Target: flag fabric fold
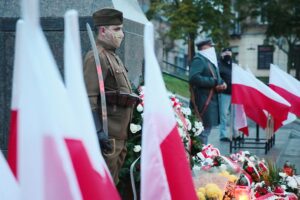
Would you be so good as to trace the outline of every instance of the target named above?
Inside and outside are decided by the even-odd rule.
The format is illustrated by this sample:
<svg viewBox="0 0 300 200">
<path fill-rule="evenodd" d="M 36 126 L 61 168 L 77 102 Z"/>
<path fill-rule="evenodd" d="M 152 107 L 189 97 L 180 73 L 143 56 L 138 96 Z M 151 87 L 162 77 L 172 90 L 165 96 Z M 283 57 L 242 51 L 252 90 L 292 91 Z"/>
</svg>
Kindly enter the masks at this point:
<svg viewBox="0 0 300 200">
<path fill-rule="evenodd" d="M 6 200 L 17 200 L 21 199 L 20 197 L 20 193 L 19 186 L 15 178 L 14 174 L 13 174 L 0 149 L 0 189 L 1 199 Z"/>
<path fill-rule="evenodd" d="M 290 112 L 288 117 L 288 121 L 285 121 L 285 123 L 289 123 L 296 119 L 296 116 L 300 117 L 300 81 L 299 81 L 290 75 L 279 68 L 278 66 L 271 64 L 270 68 L 269 87 L 288 101 L 291 105 Z"/>
<path fill-rule="evenodd" d="M 145 74 L 144 119 L 142 141 L 141 170 L 141 199 L 147 200 L 158 199 L 197 199 L 192 180 L 191 173 L 183 144 L 179 135 L 173 111 L 168 100 L 167 92 L 165 88 L 157 60 L 155 56 L 154 49 L 153 25 L 151 23 L 147 23 L 145 27 L 144 37 L 145 57 Z"/>
<path fill-rule="evenodd" d="M 291 104 L 282 97 L 276 93 L 263 83 L 257 79 L 256 79 L 254 75 L 244 70 L 240 67 L 234 64 L 232 74 L 232 104 L 239 104 L 243 105 L 246 115 L 258 124 L 263 128 L 266 128 L 267 124 L 268 114 L 272 116 L 274 120 L 274 131 L 281 127 L 283 122 L 287 119 L 288 114 Z"/>
<path fill-rule="evenodd" d="M 16 29 L 15 50 L 15 52 L 13 73 L 12 100 L 11 107 L 10 124 L 9 131 L 8 152 L 7 159 L 10 167 L 16 178 L 17 176 L 17 151 L 18 123 L 19 101 L 20 85 L 19 80 L 20 82 L 20 68 L 22 63 L 20 63 L 20 59 L 19 59 L 22 53 L 21 50 L 21 44 L 22 40 L 21 38 L 24 31 L 23 22 L 24 24 L 23 20 L 18 20 L 17 22 Z"/>
<path fill-rule="evenodd" d="M 245 112 L 243 105 L 239 104 L 232 104 L 233 108 L 234 116 L 234 130 L 236 131 L 240 131 L 244 133 L 247 137 L 249 134 L 248 126 L 247 124 L 247 120 Z"/>
<path fill-rule="evenodd" d="M 70 104 L 72 105 L 76 122 L 75 124 L 78 125 L 77 132 L 73 134 L 73 138 L 70 134 L 66 140 L 66 141 L 74 167 L 82 194 L 83 194 L 83 199 L 120 199 L 120 198 L 112 180 L 110 173 L 102 156 L 97 137 L 96 132 L 89 104 L 83 78 L 80 42 L 78 16 L 77 12 L 74 9 L 65 13 L 65 48 L 64 52 L 65 58 L 65 75 L 67 92 L 70 100 Z"/>
<path fill-rule="evenodd" d="M 76 200 L 82 199 L 82 195 L 80 191 L 73 165 L 65 142 L 62 138 L 76 130 L 75 122 L 65 87 L 50 49 L 46 39 L 39 24 L 39 17 L 36 15 L 38 6 L 38 2 L 34 0 L 24 0 L 22 3 L 22 11 L 24 22 L 24 33 L 22 36 L 21 49 L 22 55 L 18 58 L 22 64 L 20 68 L 20 99 L 19 103 L 20 111 L 19 119 L 18 152 L 18 170 L 20 185 L 22 199 L 34 200 L 47 199 L 69 199 Z M 34 37 L 34 42 L 31 41 Z"/>
</svg>

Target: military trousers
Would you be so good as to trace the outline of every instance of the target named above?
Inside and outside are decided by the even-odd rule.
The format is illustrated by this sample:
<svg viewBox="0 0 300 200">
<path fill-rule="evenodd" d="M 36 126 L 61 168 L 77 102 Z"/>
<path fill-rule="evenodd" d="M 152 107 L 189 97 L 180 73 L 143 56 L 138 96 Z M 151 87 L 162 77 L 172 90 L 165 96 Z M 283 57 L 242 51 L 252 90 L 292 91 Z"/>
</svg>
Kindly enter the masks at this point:
<svg viewBox="0 0 300 200">
<path fill-rule="evenodd" d="M 121 169 L 125 159 L 127 153 L 127 149 L 126 144 L 127 140 L 120 140 L 112 138 L 110 140 L 113 148 L 111 152 L 109 154 L 105 154 L 103 155 L 107 165 L 110 171 L 115 184 L 116 185 L 118 184 L 119 180 L 119 175 L 120 169 Z"/>
</svg>

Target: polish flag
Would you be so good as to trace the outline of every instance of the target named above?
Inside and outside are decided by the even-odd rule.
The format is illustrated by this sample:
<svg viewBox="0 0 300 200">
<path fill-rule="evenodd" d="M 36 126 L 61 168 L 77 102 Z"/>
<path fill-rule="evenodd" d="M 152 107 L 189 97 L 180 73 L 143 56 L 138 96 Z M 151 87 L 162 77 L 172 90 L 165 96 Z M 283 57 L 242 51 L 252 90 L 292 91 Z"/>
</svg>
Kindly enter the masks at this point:
<svg viewBox="0 0 300 200">
<path fill-rule="evenodd" d="M 0 149 L 0 189 L 1 199 L 6 200 L 17 200 L 21 199 L 20 196 L 19 186 L 13 174 Z"/>
<path fill-rule="evenodd" d="M 276 93 L 263 83 L 257 79 L 256 79 L 254 75 L 244 70 L 240 67 L 234 64 L 232 74 L 232 104 L 243 104 L 246 115 L 258 124 L 263 128 L 266 128 L 267 124 L 267 112 L 274 118 L 274 131 L 281 127 L 283 122 L 287 119 L 288 114 L 291 104 L 282 97 Z"/>
<path fill-rule="evenodd" d="M 285 120 L 285 124 L 294 121 L 296 118 L 296 116 L 300 117 L 300 81 L 299 81 L 290 75 L 279 68 L 278 66 L 271 64 L 270 70 L 269 87 L 275 91 L 277 93 L 286 99 L 291 105 L 290 111 L 288 119 L 290 121 L 286 122 Z"/>
<path fill-rule="evenodd" d="M 111 200 L 120 199 L 119 195 L 115 187 L 109 171 L 103 158 L 101 152 L 88 100 L 83 78 L 81 53 L 78 17 L 77 11 L 68 11 L 65 15 L 65 36 L 64 53 L 65 57 L 64 61 L 65 71 L 65 76 L 67 91 L 73 109 L 74 115 L 76 118 L 76 123 L 78 126 L 73 135 L 69 135 L 66 140 L 69 151 L 74 167 L 82 194 L 83 194 L 83 199 L 109 199 Z"/>
<path fill-rule="evenodd" d="M 72 117 L 65 87 L 46 39 L 39 24 L 38 1 L 32 0 L 24 0 L 22 3 L 22 17 L 24 20 L 20 49 L 21 55 L 15 58 L 21 64 L 19 70 L 19 103 L 18 152 L 18 175 L 22 199 L 28 200 L 55 199 L 63 199 L 67 200 L 76 199 L 81 199 L 81 195 L 71 160 L 66 145 L 60 135 L 70 133 L 74 130 L 71 124 L 75 124 Z"/>
<path fill-rule="evenodd" d="M 174 199 L 197 199 L 192 180 L 191 172 L 185 152 L 183 144 L 179 135 L 173 111 L 172 110 L 163 81 L 161 73 L 154 51 L 154 45 L 153 26 L 149 21 L 145 27 L 144 39 L 145 55 L 145 94 L 144 98 L 145 102 L 144 118 L 142 142 L 141 169 L 141 199 L 147 200 L 160 199 Z"/>
<path fill-rule="evenodd" d="M 240 131 L 244 133 L 247 137 L 249 134 L 248 126 L 247 124 L 247 120 L 245 112 L 243 105 L 239 104 L 232 104 L 233 108 L 234 116 L 234 130 L 236 131 Z"/>
<path fill-rule="evenodd" d="M 18 20 L 16 27 L 15 53 L 14 62 L 13 76 L 12 97 L 11 109 L 10 124 L 9 131 L 8 152 L 7 157 L 8 163 L 15 177 L 17 178 L 17 140 L 18 120 L 19 100 L 19 92 L 20 82 L 19 84 L 20 76 L 20 69 L 21 65 L 20 60 L 15 58 L 19 58 L 22 53 L 21 50 L 21 34 L 22 30 L 23 22 L 22 20 Z"/>
</svg>

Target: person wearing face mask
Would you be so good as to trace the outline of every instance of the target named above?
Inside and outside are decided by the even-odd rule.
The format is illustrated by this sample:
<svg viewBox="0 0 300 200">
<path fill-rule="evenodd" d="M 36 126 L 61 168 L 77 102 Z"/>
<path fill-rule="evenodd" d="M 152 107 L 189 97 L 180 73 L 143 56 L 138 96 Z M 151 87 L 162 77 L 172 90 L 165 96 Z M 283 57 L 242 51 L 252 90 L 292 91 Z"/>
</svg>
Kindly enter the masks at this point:
<svg viewBox="0 0 300 200">
<path fill-rule="evenodd" d="M 232 113 L 230 112 L 231 106 L 231 91 L 232 85 L 231 81 L 232 69 L 232 63 L 233 65 L 232 58 L 232 52 L 231 48 L 224 48 L 221 53 L 220 64 L 219 62 L 220 72 L 221 78 L 224 80 L 227 85 L 227 87 L 220 95 L 220 141 L 228 142 L 231 140 L 228 138 L 227 129 L 227 124 L 229 117 L 228 118 L 228 113 Z M 233 133 L 233 137 L 236 137 L 236 134 L 234 130 Z"/>
<path fill-rule="evenodd" d="M 126 146 L 126 142 L 128 134 L 128 126 L 130 122 L 135 104 L 137 99 L 132 99 L 133 93 L 127 72 L 129 72 L 115 51 L 119 48 L 124 37 L 123 28 L 123 15 L 120 11 L 110 8 L 104 8 L 93 13 L 93 19 L 95 27 L 96 37 L 96 43 L 101 65 L 105 90 L 108 127 L 108 135 L 103 133 L 102 123 L 101 98 L 98 77 L 94 56 L 92 51 L 89 51 L 86 55 L 84 61 L 84 77 L 91 108 L 103 156 L 113 177 L 115 183 L 117 185 L 119 172 L 123 164 L 127 151 Z"/>
<path fill-rule="evenodd" d="M 204 130 L 199 136 L 203 144 L 208 144 L 208 137 L 210 134 L 212 127 L 219 125 L 219 97 L 218 93 L 226 89 L 227 85 L 221 78 L 219 72 L 216 54 L 214 48 L 214 44 L 210 38 L 208 38 L 196 43 L 196 44 L 199 51 L 194 57 L 191 63 L 189 75 L 189 80 L 191 95 L 191 107 L 198 119 L 202 121 L 204 128 Z"/>
</svg>

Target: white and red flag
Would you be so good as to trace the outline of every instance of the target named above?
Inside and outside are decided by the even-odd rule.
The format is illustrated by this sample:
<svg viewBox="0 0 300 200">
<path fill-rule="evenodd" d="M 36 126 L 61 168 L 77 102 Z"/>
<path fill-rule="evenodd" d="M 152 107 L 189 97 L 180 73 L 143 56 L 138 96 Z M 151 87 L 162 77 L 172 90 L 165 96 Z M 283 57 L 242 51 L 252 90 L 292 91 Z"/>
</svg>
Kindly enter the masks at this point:
<svg viewBox="0 0 300 200">
<path fill-rule="evenodd" d="M 266 128 L 267 124 L 267 112 L 274 118 L 274 131 L 281 127 L 283 122 L 287 119 L 288 114 L 291 104 L 282 97 L 276 93 L 250 73 L 244 70 L 240 67 L 234 64 L 232 72 L 232 104 L 243 104 L 246 115 L 258 124 L 263 128 Z"/>
<path fill-rule="evenodd" d="M 234 124 L 233 124 L 235 132 L 236 131 L 240 131 L 244 133 L 247 137 L 249 134 L 248 126 L 247 122 L 247 118 L 245 113 L 244 106 L 240 104 L 232 104 L 233 108 L 234 116 Z"/>
<path fill-rule="evenodd" d="M 300 117 L 300 82 L 289 74 L 280 69 L 278 66 L 271 64 L 270 68 L 269 87 L 288 101 L 291 105 L 290 112 L 288 117 L 288 121 L 284 122 L 287 123 L 291 122 L 296 119 L 296 116 Z"/>
<path fill-rule="evenodd" d="M 78 127 L 73 135 L 70 134 L 66 140 L 79 184 L 83 199 L 106 199 L 115 200 L 120 198 L 105 162 L 102 156 L 89 104 L 83 78 L 81 53 L 78 17 L 77 11 L 68 11 L 65 16 L 65 36 L 64 53 L 65 79 L 67 91 L 73 109 L 73 113 L 76 118 L 76 124 Z"/>
<path fill-rule="evenodd" d="M 19 186 L 16 179 L 9 166 L 0 149 L 0 189 L 1 199 L 6 200 L 17 200 L 21 199 L 20 197 L 20 193 Z"/>
<path fill-rule="evenodd" d="M 144 119 L 142 137 L 141 173 L 141 199 L 145 200 L 162 199 L 166 200 L 171 199 L 175 200 L 178 199 L 197 199 L 192 180 L 191 172 L 185 152 L 183 144 L 178 132 L 178 130 L 173 111 L 170 104 L 164 84 L 161 73 L 154 51 L 154 43 L 153 26 L 151 23 L 147 23 L 145 27 L 144 38 L 145 60 L 145 79 L 144 112 Z"/>
<path fill-rule="evenodd" d="M 24 21 L 24 31 L 22 35 L 21 48 L 22 55 L 18 57 L 20 65 L 19 83 L 19 105 L 18 142 L 18 175 L 20 187 L 21 197 L 26 200 L 57 199 L 81 199 L 81 194 L 78 189 L 78 185 L 72 163 L 64 141 L 61 136 L 72 132 L 74 128 L 72 115 L 65 87 L 46 39 L 39 24 L 38 5 L 38 1 L 32 0 L 22 1 L 22 13 Z"/>
<path fill-rule="evenodd" d="M 20 85 L 19 80 L 20 82 L 20 68 L 22 64 L 19 59 L 22 54 L 21 49 L 22 35 L 23 31 L 24 33 L 23 20 L 18 20 L 16 27 L 15 51 L 14 64 L 13 72 L 12 91 L 11 109 L 10 122 L 9 132 L 8 151 L 7 157 L 8 163 L 15 177 L 17 178 L 17 149 L 18 123 L 19 101 Z"/>
<path fill-rule="evenodd" d="M 22 8 L 24 20 L 24 34 L 22 38 L 21 48 L 22 56 L 18 58 L 22 64 L 20 74 L 20 115 L 19 120 L 20 128 L 18 140 L 18 145 L 19 164 L 18 168 L 21 192 L 22 199 L 34 200 L 47 199 L 79 200 L 82 199 L 119 199 L 118 195 L 101 157 L 97 159 L 96 156 L 101 156 L 97 138 L 95 136 L 96 132 L 91 119 L 85 111 L 87 107 L 85 100 L 78 96 L 81 105 L 71 102 L 70 98 L 76 97 L 68 94 L 63 82 L 48 44 L 39 24 L 38 15 L 38 2 L 33 1 L 23 1 Z M 73 78 L 77 81 L 82 81 L 77 84 L 83 84 L 83 80 L 79 78 L 80 74 L 76 74 L 80 69 L 81 61 L 73 57 L 75 55 L 80 57 L 79 49 L 73 49 L 79 47 L 79 34 L 78 25 L 73 25 L 78 22 L 77 18 L 72 17 L 69 12 L 66 22 L 66 64 L 69 68 L 72 64 L 76 72 L 73 74 L 68 74 L 68 86 L 73 93 L 75 85 Z M 83 107 L 82 111 L 76 112 L 79 108 L 74 106 Z M 72 46 L 67 46 L 73 42 L 77 43 Z M 77 94 L 82 89 L 77 88 Z M 81 95 L 86 95 L 83 90 Z M 75 59 L 71 62 L 69 59 Z"/>
</svg>

